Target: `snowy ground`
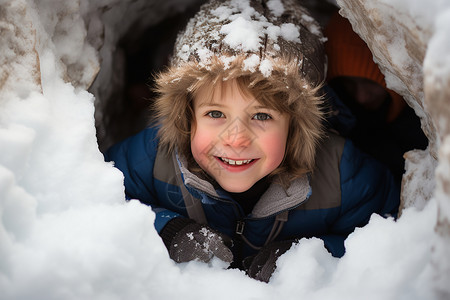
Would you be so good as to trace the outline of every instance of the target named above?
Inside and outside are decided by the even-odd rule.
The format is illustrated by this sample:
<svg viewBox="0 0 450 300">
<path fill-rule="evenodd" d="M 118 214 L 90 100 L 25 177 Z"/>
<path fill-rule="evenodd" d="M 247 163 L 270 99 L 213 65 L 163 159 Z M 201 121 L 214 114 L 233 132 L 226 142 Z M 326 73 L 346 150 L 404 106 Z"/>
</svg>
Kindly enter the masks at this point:
<svg viewBox="0 0 450 300">
<path fill-rule="evenodd" d="M 2 33 L 0 47 L 0 63 L 9 67 L 1 69 L 0 82 L 0 299 L 268 299 L 438 299 L 433 289 L 436 280 L 432 255 L 437 238 L 434 228 L 437 218 L 437 202 L 434 198 L 423 208 L 408 208 L 397 222 L 374 215 L 368 225 L 355 231 L 346 241 L 347 254 L 340 260 L 330 256 L 319 239 L 305 239 L 279 259 L 278 268 L 269 284 L 253 281 L 237 270 L 224 270 L 218 260 L 209 265 L 196 262 L 178 265 L 172 262 L 153 227 L 154 214 L 149 208 L 136 201 L 125 202 L 121 174 L 109 164 L 105 163 L 97 145 L 94 122 L 94 96 L 86 91 L 90 78 L 76 72 L 77 66 L 88 73 L 96 67 L 97 53 L 85 40 L 86 33 L 80 15 L 96 5 L 81 0 L 80 8 L 76 4 L 54 5 L 52 1 L 0 1 L 0 29 Z M 415 12 L 434 8 L 435 15 L 428 13 L 419 21 L 442 37 L 433 44 L 435 53 L 441 53 L 440 45 L 447 35 L 432 27 L 435 19 L 448 28 L 450 5 L 444 1 L 409 1 Z M 33 67 L 34 56 L 21 53 L 18 48 L 38 53 L 40 80 L 36 80 Z M 424 171 L 432 167 L 426 160 L 421 166 Z M 443 261 L 448 261 L 448 254 L 440 256 Z M 405 1 L 391 1 L 403 5 Z"/>
</svg>

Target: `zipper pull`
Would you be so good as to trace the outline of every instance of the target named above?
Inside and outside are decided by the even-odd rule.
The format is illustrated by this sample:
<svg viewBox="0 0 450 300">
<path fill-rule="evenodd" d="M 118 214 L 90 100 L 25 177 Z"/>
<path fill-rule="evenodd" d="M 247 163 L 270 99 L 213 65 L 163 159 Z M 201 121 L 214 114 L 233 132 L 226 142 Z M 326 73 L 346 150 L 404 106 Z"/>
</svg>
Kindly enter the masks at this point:
<svg viewBox="0 0 450 300">
<path fill-rule="evenodd" d="M 241 235 L 242 235 L 244 231 L 245 223 L 243 220 L 238 220 L 236 224 L 236 234 Z"/>
</svg>

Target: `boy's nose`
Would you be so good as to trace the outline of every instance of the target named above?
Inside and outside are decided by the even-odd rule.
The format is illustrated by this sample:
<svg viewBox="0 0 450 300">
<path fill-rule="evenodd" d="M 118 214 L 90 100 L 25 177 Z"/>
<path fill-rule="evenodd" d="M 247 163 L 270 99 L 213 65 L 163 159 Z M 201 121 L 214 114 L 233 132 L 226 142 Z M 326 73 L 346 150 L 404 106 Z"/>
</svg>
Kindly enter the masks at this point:
<svg viewBox="0 0 450 300">
<path fill-rule="evenodd" d="M 252 133 L 246 125 L 241 121 L 235 121 L 227 127 L 221 136 L 223 141 L 225 145 L 230 146 L 234 148 L 244 148 L 249 146 L 254 138 Z"/>
</svg>

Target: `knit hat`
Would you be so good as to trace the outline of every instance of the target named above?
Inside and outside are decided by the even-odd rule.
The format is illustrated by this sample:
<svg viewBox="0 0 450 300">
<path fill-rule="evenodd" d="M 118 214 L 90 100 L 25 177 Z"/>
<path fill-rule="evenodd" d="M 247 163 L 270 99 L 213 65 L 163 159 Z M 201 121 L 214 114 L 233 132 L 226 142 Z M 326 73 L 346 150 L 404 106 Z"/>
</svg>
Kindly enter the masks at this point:
<svg viewBox="0 0 450 300">
<path fill-rule="evenodd" d="M 202 6 L 199 12 L 188 23 L 184 32 L 180 33 L 175 44 L 174 54 L 171 64 L 176 66 L 191 61 L 195 61 L 207 67 L 210 57 L 215 56 L 220 58 L 228 65 L 236 55 L 243 55 L 247 57 L 244 68 L 259 71 L 269 77 L 273 64 L 277 64 L 277 60 L 282 56 L 289 61 L 297 62 L 302 74 L 316 87 L 324 81 L 325 67 L 325 55 L 323 47 L 323 36 L 319 25 L 310 15 L 307 11 L 294 0 L 284 0 L 267 4 L 263 1 L 237 0 L 220 1 L 212 0 Z"/>
<path fill-rule="evenodd" d="M 362 77 L 374 81 L 384 88 L 389 94 L 392 100 L 389 107 L 387 115 L 387 122 L 393 121 L 402 111 L 406 104 L 403 98 L 394 91 L 387 88 L 384 75 L 381 72 L 377 64 L 374 62 L 372 53 L 366 44 L 353 30 L 349 21 L 345 18 L 341 16 L 336 12 L 331 18 L 327 26 L 324 31 L 324 33 L 328 40 L 325 44 L 325 51 L 328 57 L 328 67 L 327 80 L 342 76 Z"/>
</svg>

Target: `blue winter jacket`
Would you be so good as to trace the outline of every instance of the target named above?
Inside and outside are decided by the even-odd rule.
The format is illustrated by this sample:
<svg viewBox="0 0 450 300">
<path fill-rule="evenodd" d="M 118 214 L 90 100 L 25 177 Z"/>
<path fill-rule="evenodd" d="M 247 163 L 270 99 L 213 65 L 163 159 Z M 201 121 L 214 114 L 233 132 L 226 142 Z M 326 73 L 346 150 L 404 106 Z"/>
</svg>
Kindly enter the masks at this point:
<svg viewBox="0 0 450 300">
<path fill-rule="evenodd" d="M 276 240 L 295 239 L 314 237 L 321 238 L 329 252 L 334 256 L 341 257 L 345 253 L 344 240 L 354 229 L 365 225 L 373 213 L 396 216 L 399 203 L 399 190 L 387 168 L 355 147 L 352 142 L 330 133 L 320 146 L 316 157 L 316 167 L 312 175 L 295 181 L 287 190 L 273 183 L 258 201 L 251 214 L 245 216 L 239 204 L 231 198 L 228 193 L 191 173 L 185 167 L 181 158 L 173 160 L 165 148 L 159 147 L 158 128 L 150 127 L 110 148 L 105 154 L 106 161 L 114 161 L 116 167 L 123 171 L 126 196 L 129 199 L 137 199 L 153 208 L 156 214 L 155 226 L 159 233 L 167 222 L 174 217 L 189 217 L 176 173 L 181 171 L 184 185 L 192 196 L 201 203 L 208 225 L 234 239 L 240 234 L 251 245 L 257 248 L 263 246 L 276 228 Z M 244 251 L 243 257 L 253 254 L 256 250 L 246 245 Z"/>
</svg>

